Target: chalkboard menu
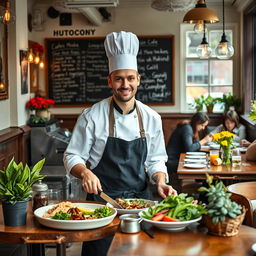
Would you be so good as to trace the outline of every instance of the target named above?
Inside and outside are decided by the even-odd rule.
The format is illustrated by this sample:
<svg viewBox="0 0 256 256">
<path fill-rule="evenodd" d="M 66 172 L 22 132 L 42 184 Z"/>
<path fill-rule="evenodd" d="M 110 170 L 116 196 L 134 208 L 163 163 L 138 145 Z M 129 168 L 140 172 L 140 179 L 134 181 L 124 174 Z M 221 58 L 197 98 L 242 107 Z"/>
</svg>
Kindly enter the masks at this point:
<svg viewBox="0 0 256 256">
<path fill-rule="evenodd" d="M 105 53 L 104 44 L 104 37 L 101 38 L 76 38 L 46 39 L 47 59 L 47 80 L 48 94 L 49 98 L 54 99 L 57 107 L 78 106 L 91 105 L 113 94 L 107 84 L 108 68 L 108 61 Z M 146 36 L 144 37 L 139 37 L 140 43 L 140 49 L 138 55 L 138 68 L 142 78 L 135 98 L 146 104 L 151 105 L 174 105 L 174 82 L 173 65 L 174 58 L 173 54 L 174 40 L 174 36 Z"/>
</svg>

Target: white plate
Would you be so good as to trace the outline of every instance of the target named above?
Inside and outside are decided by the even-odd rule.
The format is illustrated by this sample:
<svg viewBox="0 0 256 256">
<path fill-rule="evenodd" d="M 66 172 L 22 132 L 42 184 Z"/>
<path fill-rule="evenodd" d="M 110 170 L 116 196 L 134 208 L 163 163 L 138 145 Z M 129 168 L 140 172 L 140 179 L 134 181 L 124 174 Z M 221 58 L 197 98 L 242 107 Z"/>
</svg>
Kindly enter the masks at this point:
<svg viewBox="0 0 256 256">
<path fill-rule="evenodd" d="M 242 147 L 238 148 L 241 153 L 245 153 L 247 151 L 247 147 Z"/>
<path fill-rule="evenodd" d="M 58 229 L 71 230 L 81 230 L 97 228 L 108 225 L 108 224 L 112 222 L 117 213 L 116 209 L 112 209 L 113 213 L 113 215 L 104 218 L 88 220 L 57 220 L 48 218 L 44 218 L 42 217 L 45 213 L 46 215 L 47 210 L 53 207 L 55 205 L 50 205 L 42 207 L 41 207 L 36 210 L 35 210 L 34 214 L 39 222 L 41 224 L 45 226 Z M 101 204 L 87 203 L 74 203 L 77 205 L 84 208 L 96 209 L 105 206 Z"/>
<path fill-rule="evenodd" d="M 207 166 L 204 164 L 199 164 L 201 163 L 196 164 L 190 163 L 192 164 L 184 164 L 185 169 L 186 168 L 190 168 L 197 169 L 205 168 Z"/>
<path fill-rule="evenodd" d="M 206 155 L 186 155 L 186 158 L 189 159 L 206 159 Z"/>
<path fill-rule="evenodd" d="M 197 163 L 206 164 L 206 160 L 204 159 L 195 159 L 185 158 L 184 161 L 188 163 Z"/>
<path fill-rule="evenodd" d="M 204 152 L 186 152 L 186 155 L 197 155 L 204 156 L 207 154 Z"/>
<path fill-rule="evenodd" d="M 135 209 L 119 209 L 115 208 L 117 211 L 117 212 L 119 215 L 124 214 L 137 214 L 141 211 L 143 210 L 147 210 L 149 208 Z M 149 206 L 153 206 L 157 203 L 154 201 L 143 199 L 137 199 L 139 200 L 143 200 L 148 203 L 151 205 Z M 108 204 L 107 202 L 107 206 L 114 208 L 109 202 Z M 128 200 L 136 200 L 134 199 L 125 199 Z"/>
<path fill-rule="evenodd" d="M 211 144 L 210 147 L 210 149 L 220 149 L 220 145 L 216 144 Z"/>
<path fill-rule="evenodd" d="M 153 221 L 142 217 L 142 212 L 140 212 L 139 215 L 143 220 L 144 221 L 150 224 L 151 224 L 156 227 L 164 230 L 175 231 L 179 231 L 183 230 L 189 225 L 196 222 L 200 221 L 202 217 L 197 218 L 189 221 L 169 222 L 157 221 Z"/>
</svg>

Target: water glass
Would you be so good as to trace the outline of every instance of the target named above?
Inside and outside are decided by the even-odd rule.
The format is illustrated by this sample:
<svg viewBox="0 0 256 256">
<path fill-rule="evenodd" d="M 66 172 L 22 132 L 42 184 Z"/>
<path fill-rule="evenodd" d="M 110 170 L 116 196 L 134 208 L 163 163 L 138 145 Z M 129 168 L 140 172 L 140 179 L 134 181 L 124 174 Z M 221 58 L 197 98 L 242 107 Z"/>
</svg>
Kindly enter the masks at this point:
<svg viewBox="0 0 256 256">
<path fill-rule="evenodd" d="M 60 202 L 62 199 L 63 198 L 62 191 L 61 189 L 49 189 L 48 192 L 48 205 L 52 204 L 56 204 Z"/>
</svg>

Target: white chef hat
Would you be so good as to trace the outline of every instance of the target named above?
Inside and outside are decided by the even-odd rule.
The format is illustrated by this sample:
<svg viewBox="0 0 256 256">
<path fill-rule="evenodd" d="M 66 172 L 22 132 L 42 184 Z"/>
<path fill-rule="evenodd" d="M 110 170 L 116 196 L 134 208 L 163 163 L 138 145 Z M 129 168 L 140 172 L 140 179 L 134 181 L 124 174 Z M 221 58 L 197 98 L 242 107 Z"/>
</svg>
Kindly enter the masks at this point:
<svg viewBox="0 0 256 256">
<path fill-rule="evenodd" d="M 130 32 L 126 32 L 122 31 L 120 32 L 113 32 L 107 35 L 105 40 L 104 43 L 106 54 L 108 58 L 109 62 L 109 73 L 110 73 L 115 70 L 124 69 L 130 69 L 138 71 L 137 70 L 137 56 L 139 48 L 139 41 L 136 35 Z"/>
</svg>

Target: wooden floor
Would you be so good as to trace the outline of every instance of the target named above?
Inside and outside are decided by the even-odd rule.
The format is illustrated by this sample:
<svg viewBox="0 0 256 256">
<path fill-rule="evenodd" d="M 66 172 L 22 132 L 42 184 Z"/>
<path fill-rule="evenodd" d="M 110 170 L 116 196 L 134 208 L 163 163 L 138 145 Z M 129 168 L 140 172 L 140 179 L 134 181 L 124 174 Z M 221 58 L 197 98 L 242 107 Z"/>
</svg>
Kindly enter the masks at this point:
<svg viewBox="0 0 256 256">
<path fill-rule="evenodd" d="M 66 256 L 81 256 L 81 251 L 82 243 L 72 243 L 72 245 L 70 247 L 66 248 Z M 56 248 L 46 248 L 46 252 L 45 255 L 48 256 L 56 256 Z"/>
</svg>

